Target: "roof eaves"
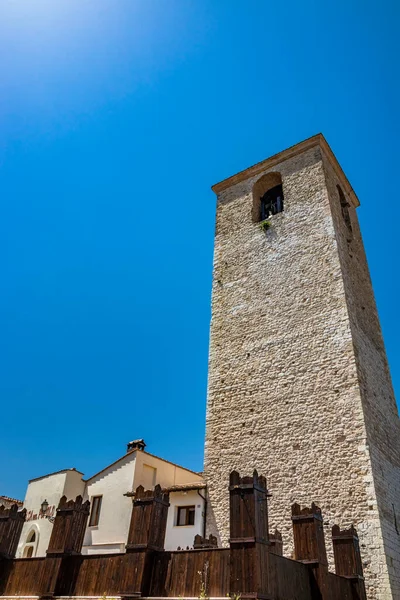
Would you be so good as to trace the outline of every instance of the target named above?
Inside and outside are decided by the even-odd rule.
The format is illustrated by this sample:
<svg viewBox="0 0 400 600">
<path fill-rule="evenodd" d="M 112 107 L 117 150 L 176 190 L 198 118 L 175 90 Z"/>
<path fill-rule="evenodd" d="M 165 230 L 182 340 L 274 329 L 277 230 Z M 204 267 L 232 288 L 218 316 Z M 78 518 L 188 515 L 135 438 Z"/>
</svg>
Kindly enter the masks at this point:
<svg viewBox="0 0 400 600">
<path fill-rule="evenodd" d="M 95 478 L 108 469 L 112 467 L 118 463 L 127 456 L 133 454 L 138 451 L 138 449 L 134 449 L 132 450 L 127 452 L 122 456 L 96 473 L 85 481 L 88 482 Z"/>
<path fill-rule="evenodd" d="M 75 468 L 67 468 L 69 469 L 64 469 L 54 472 L 43 475 L 29 480 L 28 483 L 34 482 L 51 476 L 68 472 L 73 471 L 81 475 L 83 475 L 83 473 L 79 471 Z"/>
<path fill-rule="evenodd" d="M 164 492 L 172 493 L 177 492 L 191 491 L 196 490 L 205 489 L 207 486 L 205 482 L 193 482 L 193 483 L 170 486 L 161 489 Z M 137 491 L 129 491 L 124 494 L 124 496 L 131 497 L 135 497 Z"/>
<path fill-rule="evenodd" d="M 139 451 L 144 453 L 142 454 L 146 454 L 155 458 L 162 461 L 184 470 L 196 475 L 197 476 L 202 476 L 202 472 L 197 472 L 182 466 L 178 464 L 161 457 L 152 454 L 146 451 L 141 451 Z"/>
<path fill-rule="evenodd" d="M 0 495 L 0 504 L 1 502 L 2 501 L 11 502 L 18 505 L 23 505 L 23 501 L 17 499 L 2 495 Z"/>
<path fill-rule="evenodd" d="M 178 492 L 190 491 L 194 490 L 205 489 L 207 486 L 205 482 L 196 482 L 188 484 L 183 484 L 171 486 L 164 488 L 164 491 L 171 492 L 169 493 Z"/>
</svg>

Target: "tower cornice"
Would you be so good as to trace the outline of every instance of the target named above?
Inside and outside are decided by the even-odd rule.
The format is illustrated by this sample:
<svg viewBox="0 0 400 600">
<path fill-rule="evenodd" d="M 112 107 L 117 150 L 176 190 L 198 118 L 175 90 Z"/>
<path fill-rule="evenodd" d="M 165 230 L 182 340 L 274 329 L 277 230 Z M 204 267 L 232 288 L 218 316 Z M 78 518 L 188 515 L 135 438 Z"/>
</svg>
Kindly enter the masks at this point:
<svg viewBox="0 0 400 600">
<path fill-rule="evenodd" d="M 280 152 L 244 170 L 213 185 L 212 189 L 217 195 L 229 187 L 274 167 L 280 163 L 304 152 L 316 146 L 320 147 L 332 165 L 341 184 L 348 197 L 354 206 L 358 207 L 360 203 L 351 185 L 323 134 L 319 133 Z"/>
</svg>

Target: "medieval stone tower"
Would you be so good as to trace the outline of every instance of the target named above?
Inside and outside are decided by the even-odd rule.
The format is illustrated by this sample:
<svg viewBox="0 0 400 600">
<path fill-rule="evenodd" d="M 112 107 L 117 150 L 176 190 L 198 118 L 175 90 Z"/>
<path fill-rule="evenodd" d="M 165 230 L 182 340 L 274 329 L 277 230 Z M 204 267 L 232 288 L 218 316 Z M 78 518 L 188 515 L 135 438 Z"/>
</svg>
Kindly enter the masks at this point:
<svg viewBox="0 0 400 600">
<path fill-rule="evenodd" d="M 369 274 L 356 214 L 358 200 L 323 135 L 317 135 L 217 184 L 213 188 L 218 197 L 215 246 L 205 462 L 205 471 L 209 488 L 208 530 L 228 542 L 228 474 L 234 468 L 247 475 L 255 468 L 267 477 L 270 491 L 270 525 L 283 531 L 285 555 L 290 555 L 290 506 L 294 501 L 308 505 L 313 501 L 321 506 L 327 527 L 355 525 L 358 530 L 369 599 L 400 598 L 400 425 Z"/>
</svg>

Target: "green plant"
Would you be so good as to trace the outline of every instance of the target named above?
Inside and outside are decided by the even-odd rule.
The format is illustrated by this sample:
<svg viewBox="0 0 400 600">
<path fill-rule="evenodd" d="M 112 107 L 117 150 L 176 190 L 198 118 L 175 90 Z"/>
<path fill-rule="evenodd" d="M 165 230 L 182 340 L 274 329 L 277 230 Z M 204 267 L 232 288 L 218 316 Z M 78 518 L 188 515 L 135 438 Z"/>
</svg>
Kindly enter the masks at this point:
<svg viewBox="0 0 400 600">
<path fill-rule="evenodd" d="M 200 589 L 199 598 L 201 600 L 206 600 L 208 599 L 208 595 L 207 595 L 205 583 L 202 581 L 200 585 Z"/>
<path fill-rule="evenodd" d="M 105 591 L 102 596 L 99 600 L 107 600 L 108 598 L 107 594 L 106 593 Z M 113 598 L 109 599 L 112 600 L 116 600 Z"/>
<path fill-rule="evenodd" d="M 268 231 L 269 228 L 270 230 L 271 224 L 271 223 L 267 218 L 259 223 L 260 229 L 264 232 Z"/>
<path fill-rule="evenodd" d="M 199 600 L 209 600 L 209 597 L 207 592 L 208 572 L 209 563 L 207 560 L 204 564 L 204 568 L 203 571 L 198 571 L 198 573 L 200 580 L 200 586 L 199 597 L 198 595 Z"/>
</svg>

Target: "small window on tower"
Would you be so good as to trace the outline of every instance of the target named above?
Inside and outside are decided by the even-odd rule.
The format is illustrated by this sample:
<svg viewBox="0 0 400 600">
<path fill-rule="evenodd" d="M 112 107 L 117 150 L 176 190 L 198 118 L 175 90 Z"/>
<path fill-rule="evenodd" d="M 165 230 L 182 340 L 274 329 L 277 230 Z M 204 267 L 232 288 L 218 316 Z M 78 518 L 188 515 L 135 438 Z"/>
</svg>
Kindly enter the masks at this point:
<svg viewBox="0 0 400 600">
<path fill-rule="evenodd" d="M 277 172 L 271 172 L 264 175 L 254 184 L 252 192 L 253 197 L 252 214 L 252 220 L 254 224 L 266 220 L 270 217 L 284 210 L 284 198 L 281 174 Z"/>
<path fill-rule="evenodd" d="M 267 219 L 271 216 L 283 211 L 283 194 L 282 185 L 277 185 L 271 189 L 266 192 L 261 198 L 261 215 L 260 213 L 261 220 Z"/>
</svg>

